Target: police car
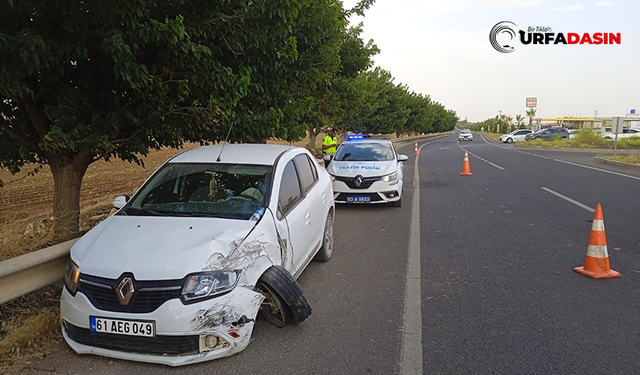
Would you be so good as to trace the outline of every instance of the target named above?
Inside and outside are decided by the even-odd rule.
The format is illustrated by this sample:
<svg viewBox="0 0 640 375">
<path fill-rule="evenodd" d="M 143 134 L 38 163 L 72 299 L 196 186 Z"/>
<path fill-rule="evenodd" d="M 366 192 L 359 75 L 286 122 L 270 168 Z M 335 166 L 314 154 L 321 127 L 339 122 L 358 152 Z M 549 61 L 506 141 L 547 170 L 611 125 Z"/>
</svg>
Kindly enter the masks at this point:
<svg viewBox="0 0 640 375">
<path fill-rule="evenodd" d="M 402 205 L 403 180 L 403 162 L 409 160 L 407 156 L 398 154 L 390 140 L 374 140 L 362 135 L 346 136 L 345 142 L 338 147 L 335 156 L 327 167 L 333 181 L 334 199 L 336 203 L 370 204 L 379 203 L 389 203 L 398 207 Z"/>
</svg>

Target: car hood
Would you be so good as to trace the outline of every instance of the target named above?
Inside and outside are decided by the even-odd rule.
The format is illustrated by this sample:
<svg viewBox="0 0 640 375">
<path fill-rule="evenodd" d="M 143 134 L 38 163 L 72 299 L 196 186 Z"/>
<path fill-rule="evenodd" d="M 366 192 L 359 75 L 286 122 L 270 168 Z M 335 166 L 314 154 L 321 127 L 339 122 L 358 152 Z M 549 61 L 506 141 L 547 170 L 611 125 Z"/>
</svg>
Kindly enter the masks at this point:
<svg viewBox="0 0 640 375">
<path fill-rule="evenodd" d="M 123 216 L 117 215 L 107 219 L 94 228 L 73 245 L 70 256 L 79 266 L 82 273 L 107 278 L 117 278 L 125 272 L 131 272 L 139 280 L 170 279 L 181 279 L 189 273 L 202 271 L 212 254 L 218 253 L 226 257 L 246 237 L 256 223 L 256 221 L 210 218 Z"/>
<path fill-rule="evenodd" d="M 395 160 L 387 161 L 364 162 L 344 161 L 337 161 L 333 160 L 330 164 L 327 169 L 328 172 L 333 175 L 347 177 L 354 177 L 358 175 L 365 177 L 382 176 L 393 172 L 397 170 L 397 163 Z"/>
</svg>

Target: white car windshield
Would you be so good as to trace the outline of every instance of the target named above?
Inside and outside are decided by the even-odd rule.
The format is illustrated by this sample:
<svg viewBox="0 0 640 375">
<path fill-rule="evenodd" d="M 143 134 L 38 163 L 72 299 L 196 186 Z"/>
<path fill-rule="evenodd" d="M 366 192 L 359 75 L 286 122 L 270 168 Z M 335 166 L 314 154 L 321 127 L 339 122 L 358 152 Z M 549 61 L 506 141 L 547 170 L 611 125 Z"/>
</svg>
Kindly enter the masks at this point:
<svg viewBox="0 0 640 375">
<path fill-rule="evenodd" d="M 462 129 L 461 134 L 470 134 L 472 133 L 468 130 L 463 130 Z"/>
<path fill-rule="evenodd" d="M 248 220 L 259 208 L 264 207 L 272 170 L 270 166 L 202 163 L 168 163 L 151 178 L 140 191 L 122 211 L 123 215 L 168 216 L 196 216 L 219 217 Z"/>
<path fill-rule="evenodd" d="M 337 161 L 389 161 L 395 159 L 395 153 L 390 145 L 381 143 L 344 143 L 338 150 L 334 159 Z"/>
</svg>

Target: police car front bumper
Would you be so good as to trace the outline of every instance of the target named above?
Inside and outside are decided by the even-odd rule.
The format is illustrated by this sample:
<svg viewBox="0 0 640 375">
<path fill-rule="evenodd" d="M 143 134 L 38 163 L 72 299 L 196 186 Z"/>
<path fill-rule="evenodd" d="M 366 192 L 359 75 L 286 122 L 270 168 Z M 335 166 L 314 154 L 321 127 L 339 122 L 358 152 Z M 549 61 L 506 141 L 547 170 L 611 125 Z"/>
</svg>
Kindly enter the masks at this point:
<svg viewBox="0 0 640 375">
<path fill-rule="evenodd" d="M 370 187 L 363 189 L 352 189 L 344 181 L 333 181 L 334 201 L 338 203 L 367 204 L 386 203 L 396 202 L 401 199 L 402 191 L 402 181 L 399 182 L 393 185 L 380 181 L 373 182 Z"/>
</svg>

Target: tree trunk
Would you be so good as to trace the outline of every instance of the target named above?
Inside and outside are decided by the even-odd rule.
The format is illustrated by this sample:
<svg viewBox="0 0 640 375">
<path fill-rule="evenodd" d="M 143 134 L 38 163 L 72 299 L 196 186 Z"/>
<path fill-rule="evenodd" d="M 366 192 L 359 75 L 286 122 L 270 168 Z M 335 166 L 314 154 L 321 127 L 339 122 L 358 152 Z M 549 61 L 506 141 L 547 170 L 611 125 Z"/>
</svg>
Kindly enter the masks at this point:
<svg viewBox="0 0 640 375">
<path fill-rule="evenodd" d="M 62 242 L 73 238 L 77 236 L 79 232 L 80 206 L 80 191 L 83 177 L 90 162 L 81 163 L 76 159 L 67 159 L 63 157 L 49 158 L 49 163 L 54 179 L 54 207 L 53 205 L 54 219 L 53 238 L 56 243 Z"/>
<path fill-rule="evenodd" d="M 310 140 L 309 141 L 309 145 L 308 145 L 310 149 L 316 149 L 316 145 L 317 137 L 319 133 L 315 128 L 309 127 L 309 136 Z"/>
</svg>

